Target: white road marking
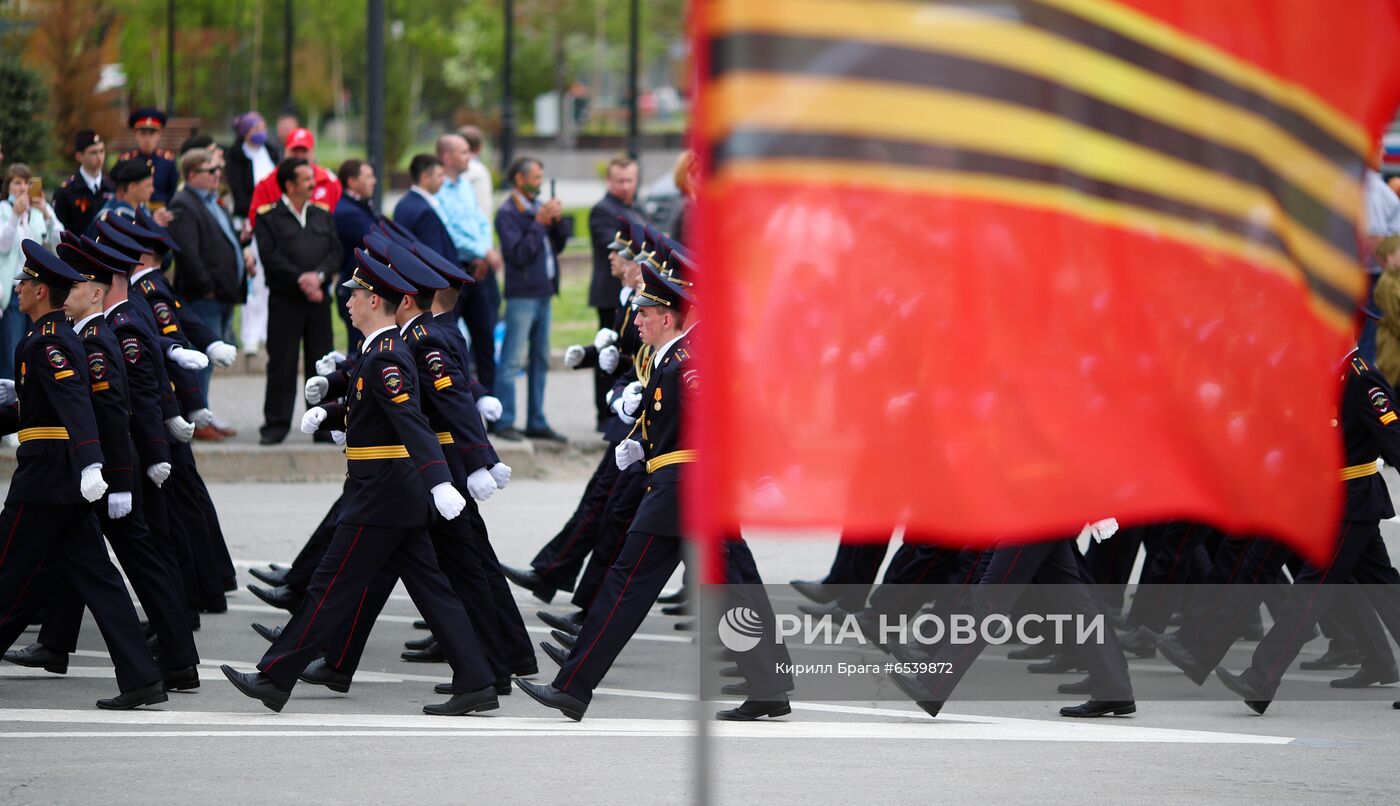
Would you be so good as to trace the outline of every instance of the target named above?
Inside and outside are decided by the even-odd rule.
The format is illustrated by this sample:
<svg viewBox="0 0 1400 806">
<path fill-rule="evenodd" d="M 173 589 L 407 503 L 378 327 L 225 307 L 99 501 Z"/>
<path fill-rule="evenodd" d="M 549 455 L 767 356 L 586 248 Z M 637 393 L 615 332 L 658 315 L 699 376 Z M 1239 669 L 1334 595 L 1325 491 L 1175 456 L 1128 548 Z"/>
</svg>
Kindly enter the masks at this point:
<svg viewBox="0 0 1400 806">
<path fill-rule="evenodd" d="M 225 726 L 239 730 L 157 731 L 11 731 L 0 734 L 3 738 L 108 738 L 122 736 L 161 738 L 244 736 L 320 736 L 329 738 L 372 736 L 440 737 L 606 735 L 624 737 L 693 737 L 694 721 L 666 719 L 590 719 L 574 725 L 560 718 L 482 717 L 471 719 L 445 719 L 440 717 L 397 715 L 297 714 L 162 711 L 146 710 L 96 714 L 91 710 L 0 709 L 0 722 L 32 724 L 100 724 L 122 726 Z M 774 721 L 759 723 L 716 723 L 709 728 L 717 738 L 768 739 L 864 739 L 1170 743 L 1283 745 L 1293 741 L 1290 737 L 1138 727 L 1121 724 L 1095 724 L 951 716 L 947 719 L 881 723 Z"/>
</svg>

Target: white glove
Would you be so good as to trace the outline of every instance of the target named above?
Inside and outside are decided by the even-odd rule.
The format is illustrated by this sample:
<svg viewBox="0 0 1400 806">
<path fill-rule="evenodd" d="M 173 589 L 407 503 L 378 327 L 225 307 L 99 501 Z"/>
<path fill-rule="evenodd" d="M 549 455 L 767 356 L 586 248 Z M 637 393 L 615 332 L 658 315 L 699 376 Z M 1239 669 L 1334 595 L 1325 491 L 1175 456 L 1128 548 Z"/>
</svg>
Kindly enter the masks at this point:
<svg viewBox="0 0 1400 806">
<path fill-rule="evenodd" d="M 204 353 L 176 346 L 171 348 L 169 355 L 182 369 L 195 371 L 205 369 L 209 364 L 209 359 Z"/>
<path fill-rule="evenodd" d="M 488 499 L 497 491 L 498 487 L 491 473 L 485 468 L 478 468 L 469 475 L 466 482 L 468 491 L 474 500 L 483 501 Z"/>
<path fill-rule="evenodd" d="M 327 417 L 328 413 L 326 409 L 317 406 L 307 410 L 302 419 L 300 426 L 300 430 L 306 434 L 314 434 Z"/>
<path fill-rule="evenodd" d="M 615 448 L 615 461 L 619 470 L 625 470 L 630 466 L 644 457 L 644 452 L 641 444 L 637 440 L 625 439 Z"/>
<path fill-rule="evenodd" d="M 313 405 L 318 404 L 323 400 L 329 389 L 329 382 L 327 378 L 318 376 L 307 379 L 304 389 L 304 395 L 307 402 Z"/>
<path fill-rule="evenodd" d="M 499 462 L 489 468 L 489 472 L 498 489 L 504 489 L 512 478 L 512 469 L 504 463 Z"/>
<path fill-rule="evenodd" d="M 604 372 L 613 373 L 617 368 L 620 358 L 620 353 L 617 347 L 613 346 L 608 346 L 600 351 L 598 355 L 598 365 Z"/>
<path fill-rule="evenodd" d="M 167 462 L 161 462 L 149 466 L 146 470 L 146 474 L 151 480 L 157 488 L 161 487 L 171 474 L 171 464 Z"/>
<path fill-rule="evenodd" d="M 627 386 L 624 390 L 621 403 L 622 409 L 621 413 L 629 417 L 635 417 L 641 405 L 644 388 L 640 381 L 634 381 Z"/>
<path fill-rule="evenodd" d="M 566 349 L 564 357 L 564 363 L 567 368 L 576 368 L 583 360 L 585 353 L 584 348 L 579 345 L 571 345 Z"/>
<path fill-rule="evenodd" d="M 102 465 L 97 462 L 86 467 L 81 471 L 80 486 L 80 491 L 84 499 L 90 503 L 99 500 L 105 493 L 108 486 L 101 474 Z"/>
<path fill-rule="evenodd" d="M 333 430 L 330 432 L 333 443 L 339 446 L 345 446 L 346 436 L 344 431 L 337 430 Z"/>
<path fill-rule="evenodd" d="M 503 412 L 503 408 L 501 403 L 497 397 L 487 395 L 475 401 L 478 411 L 486 422 L 495 422 L 499 420 Z"/>
<path fill-rule="evenodd" d="M 315 362 L 315 370 L 320 375 L 328 375 L 334 372 L 338 363 L 345 360 L 346 356 L 338 351 L 331 351 Z"/>
<path fill-rule="evenodd" d="M 215 341 L 206 348 L 205 352 L 211 362 L 217 367 L 223 368 L 231 366 L 237 358 L 237 348 L 222 341 Z"/>
<path fill-rule="evenodd" d="M 443 482 L 432 488 L 431 492 L 435 507 L 445 520 L 451 520 L 460 515 L 466 505 L 466 500 L 449 482 Z"/>
<path fill-rule="evenodd" d="M 131 492 L 113 492 L 108 495 L 108 500 L 107 509 L 109 518 L 114 519 L 119 519 L 131 513 L 133 506 Z"/>
<path fill-rule="evenodd" d="M 613 344 L 618 340 L 618 333 L 610 328 L 602 328 L 597 332 L 593 343 L 596 349 L 600 351 Z"/>
<path fill-rule="evenodd" d="M 1096 542 L 1100 542 L 1107 539 L 1117 532 L 1119 528 L 1118 522 L 1113 518 L 1106 519 L 1086 524 L 1080 533 L 1080 537 L 1087 537 Z"/>
<path fill-rule="evenodd" d="M 8 379 L 0 379 L 0 406 L 12 404 L 17 400 L 15 389 L 15 381 Z"/>
<path fill-rule="evenodd" d="M 205 427 L 213 424 L 215 418 L 213 412 L 207 407 L 192 411 L 190 415 L 190 421 L 197 427 Z"/>
<path fill-rule="evenodd" d="M 193 437 L 195 426 L 181 416 L 177 415 L 166 420 L 165 423 L 171 435 L 181 442 L 189 442 Z"/>
</svg>

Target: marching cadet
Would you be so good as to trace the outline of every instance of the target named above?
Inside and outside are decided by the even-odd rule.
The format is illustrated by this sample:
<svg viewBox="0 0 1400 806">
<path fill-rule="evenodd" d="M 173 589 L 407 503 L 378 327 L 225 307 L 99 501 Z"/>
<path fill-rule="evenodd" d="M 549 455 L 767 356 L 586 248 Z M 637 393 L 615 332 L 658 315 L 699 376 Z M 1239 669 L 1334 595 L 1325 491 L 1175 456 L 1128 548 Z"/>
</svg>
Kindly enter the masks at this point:
<svg viewBox="0 0 1400 806">
<path fill-rule="evenodd" d="M 124 275 L 129 267 L 120 255 L 109 265 L 105 256 L 114 254 L 89 240 L 84 245 L 60 244 L 57 255 L 87 280 L 74 285 L 63 306 L 85 347 L 92 404 L 104 457 L 103 475 L 108 484 L 106 505 L 97 507 L 98 519 L 158 639 L 166 690 L 187 690 L 199 687 L 198 659 L 177 566 L 172 566 L 152 537 L 144 517 L 141 494 L 133 470 L 137 456 L 131 433 L 131 410 L 123 352 L 102 314 L 116 274 Z M 81 600 L 70 595 L 71 587 L 62 581 L 51 588 L 38 643 L 17 652 L 5 652 L 5 660 L 28 666 L 66 666 L 68 654 L 75 650 L 84 607 Z"/>
<path fill-rule="evenodd" d="M 1395 409 L 1394 392 L 1388 382 L 1353 349 L 1340 364 L 1343 386 L 1337 415 L 1347 465 L 1337 473 L 1346 486 L 1343 518 L 1331 564 L 1324 568 L 1306 562 L 1290 587 L 1274 623 L 1254 651 L 1249 667 L 1239 676 L 1218 665 L 1214 672 L 1225 686 L 1245 700 L 1246 705 L 1261 716 L 1270 705 L 1287 668 L 1314 634 L 1313 628 L 1338 598 L 1338 585 L 1349 582 L 1367 585 L 1367 598 L 1392 636 L 1400 636 L 1400 574 L 1393 565 L 1381 536 L 1379 521 L 1396 516 L 1388 490 L 1379 472 L 1377 458 L 1400 467 L 1400 413 Z M 1363 669 L 1360 674 L 1379 675 L 1372 682 L 1395 682 L 1394 669 Z"/>
<path fill-rule="evenodd" d="M 110 177 L 113 184 L 113 193 L 99 209 L 84 234 L 96 238 L 96 224 L 111 216 L 123 216 L 129 219 L 135 219 L 136 210 L 146 208 L 154 189 L 152 168 L 150 163 L 142 160 L 124 160 L 118 162 L 111 172 Z"/>
<path fill-rule="evenodd" d="M 422 408 L 452 475 L 454 486 L 470 495 L 462 514 L 455 518 L 435 520 L 428 528 L 439 564 L 476 628 L 493 669 L 497 694 L 510 692 L 510 674 L 532 675 L 538 671 L 528 635 L 489 543 L 485 525 L 474 502 L 485 500 L 509 481 L 510 468 L 499 461 L 488 440 L 461 371 L 451 356 L 447 341 L 439 332 L 430 310 L 436 291 L 446 287 L 446 281 L 399 243 L 388 245 L 389 267 L 414 289 L 402 301 L 395 316 L 406 350 L 414 358 L 422 385 Z M 374 581 L 352 620 L 346 623 L 323 662 L 312 662 L 300 680 L 346 689 L 377 618 L 399 577 L 388 568 Z M 313 430 L 325 419 L 325 408 L 311 408 L 303 421 L 303 431 Z M 434 660 L 438 657 L 404 654 L 404 660 Z M 419 650 L 440 653 L 437 645 Z"/>
<path fill-rule="evenodd" d="M 638 437 L 622 440 L 613 453 L 620 470 L 645 461 L 647 486 L 619 556 L 609 569 L 597 601 L 588 614 L 574 646 L 550 686 L 517 679 L 520 688 L 543 705 L 559 710 L 571 720 L 582 720 L 595 689 L 623 647 L 640 626 L 649 609 L 681 561 L 680 496 L 681 466 L 696 460 L 697 451 L 684 447 L 681 431 L 687 405 L 700 386 L 699 374 L 690 361 L 685 318 L 695 301 L 691 286 L 662 276 L 649 263 L 643 266 L 644 285 L 639 293 L 637 323 L 642 341 L 654 350 L 638 416 Z M 786 695 L 791 681 L 778 678 L 764 654 L 751 652 L 739 656 L 741 671 L 749 680 L 750 698 L 740 707 L 718 713 L 720 719 L 752 720 L 762 716 L 777 717 L 791 712 Z"/>
<path fill-rule="evenodd" d="M 108 559 L 91 507 L 108 489 L 102 473 L 104 461 L 90 399 L 88 366 L 80 339 L 67 324 L 61 306 L 74 284 L 86 279 L 33 240 L 21 244 L 26 260 L 16 287 L 21 309 L 34 323 L 15 352 L 21 368 L 18 382 L 0 380 L 0 433 L 19 432 L 18 464 L 0 520 L 0 535 L 5 535 L 0 561 L 0 648 L 8 649 L 44 604 L 48 578 L 34 579 L 43 570 L 61 571 L 97 620 L 114 664 L 120 695 L 96 701 L 101 709 L 127 709 L 167 701 L 161 673 L 150 656 L 134 609 L 120 575 Z"/>
<path fill-rule="evenodd" d="M 80 235 L 89 231 L 92 221 L 97 217 L 98 213 L 115 194 L 115 186 L 110 177 L 105 174 L 106 144 L 97 133 L 89 129 L 83 129 L 75 135 L 74 152 L 79 165 L 78 171 L 65 180 L 53 196 L 53 207 L 56 215 L 67 231 Z"/>
<path fill-rule="evenodd" d="M 360 357 L 353 370 L 346 402 L 325 407 L 318 428 L 343 431 L 349 468 L 336 532 L 300 607 L 259 663 L 257 673 L 241 673 L 226 665 L 221 670 L 239 691 L 277 712 L 283 708 L 300 674 L 328 646 L 331 638 L 352 616 L 367 587 L 386 566 L 397 571 L 445 652 L 454 672 L 451 698 L 442 704 L 423 706 L 430 715 L 460 715 L 498 708 L 493 674 L 471 621 L 438 565 L 426 530 L 435 512 L 447 521 L 459 517 L 467 502 L 455 488 L 438 440 L 422 413 L 415 361 L 399 337 L 394 314 L 413 286 L 385 265 L 357 249 L 357 266 L 347 285 L 353 290 L 346 304 L 354 326 L 366 335 Z"/>
<path fill-rule="evenodd" d="M 138 160 L 148 162 L 153 168 L 154 184 L 150 204 L 152 210 L 163 211 L 177 190 L 179 179 L 179 172 L 175 163 L 175 156 L 171 151 L 159 148 L 162 130 L 166 127 L 167 117 L 163 112 L 154 107 L 142 107 L 131 112 L 128 118 L 128 127 L 135 132 L 137 147 L 122 154 L 120 160 Z"/>
</svg>

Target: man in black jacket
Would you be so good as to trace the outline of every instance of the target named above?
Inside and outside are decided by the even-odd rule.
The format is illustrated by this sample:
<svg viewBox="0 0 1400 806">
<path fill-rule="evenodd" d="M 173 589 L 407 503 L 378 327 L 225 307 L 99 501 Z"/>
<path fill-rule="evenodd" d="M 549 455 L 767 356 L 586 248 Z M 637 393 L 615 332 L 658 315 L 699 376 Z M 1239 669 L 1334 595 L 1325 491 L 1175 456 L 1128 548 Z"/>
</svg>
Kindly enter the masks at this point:
<svg viewBox="0 0 1400 806">
<path fill-rule="evenodd" d="M 171 198 L 170 209 L 175 217 L 167 230 L 180 249 L 173 286 L 198 317 L 223 341 L 233 344 L 232 321 L 234 306 L 246 301 L 245 272 L 250 260 L 245 258 L 231 219 L 219 202 L 218 189 L 224 167 L 223 158 L 210 149 L 191 149 L 182 156 L 179 165 L 185 185 Z M 201 387 L 207 399 L 211 370 L 207 368 L 199 373 Z"/>
<path fill-rule="evenodd" d="M 598 310 L 599 329 L 612 329 L 620 306 L 621 283 L 610 271 L 610 246 L 619 227 L 619 219 L 641 223 L 632 206 L 636 193 L 639 176 L 639 166 L 629 157 L 621 156 L 610 160 L 607 169 L 607 194 L 590 210 L 589 221 L 593 258 L 593 269 L 589 292 L 588 305 Z M 603 430 L 611 416 L 606 394 L 612 388 L 613 376 L 601 368 L 595 368 L 595 405 L 598 430 Z"/>
<path fill-rule="evenodd" d="M 340 266 L 341 245 L 330 213 L 309 202 L 314 186 L 314 174 L 306 159 L 288 158 L 278 168 L 276 177 L 283 194 L 279 201 L 256 210 L 255 239 L 270 291 L 269 308 L 267 381 L 260 444 L 268 445 L 281 443 L 289 432 L 298 389 L 296 363 L 298 348 L 302 348 L 305 378 L 315 377 L 314 361 L 332 349 L 329 285 Z"/>
</svg>

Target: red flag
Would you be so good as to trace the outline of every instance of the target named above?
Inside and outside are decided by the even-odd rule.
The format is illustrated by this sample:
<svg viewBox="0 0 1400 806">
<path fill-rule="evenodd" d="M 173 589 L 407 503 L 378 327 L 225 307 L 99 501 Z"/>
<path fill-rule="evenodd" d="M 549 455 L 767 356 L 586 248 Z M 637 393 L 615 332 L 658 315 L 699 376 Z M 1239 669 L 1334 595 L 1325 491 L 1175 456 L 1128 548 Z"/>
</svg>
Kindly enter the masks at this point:
<svg viewBox="0 0 1400 806">
<path fill-rule="evenodd" d="M 1126 523 L 1190 517 L 1236 532 L 1274 534 L 1315 559 L 1327 556 L 1338 512 L 1337 367 L 1352 342 L 1353 306 L 1366 285 L 1356 256 L 1363 167 L 1400 97 L 1400 7 L 1388 0 L 1282 5 L 1266 0 L 1053 0 L 941 3 L 847 0 L 700 0 L 695 12 L 700 83 L 696 140 L 706 172 L 699 213 L 705 341 L 696 355 L 708 380 L 694 427 L 702 457 L 688 483 L 687 517 L 702 536 L 731 534 L 739 524 L 784 527 L 841 526 L 875 535 L 898 524 L 956 545 L 1075 534 L 1085 522 L 1113 516 Z"/>
</svg>

